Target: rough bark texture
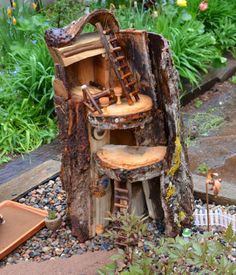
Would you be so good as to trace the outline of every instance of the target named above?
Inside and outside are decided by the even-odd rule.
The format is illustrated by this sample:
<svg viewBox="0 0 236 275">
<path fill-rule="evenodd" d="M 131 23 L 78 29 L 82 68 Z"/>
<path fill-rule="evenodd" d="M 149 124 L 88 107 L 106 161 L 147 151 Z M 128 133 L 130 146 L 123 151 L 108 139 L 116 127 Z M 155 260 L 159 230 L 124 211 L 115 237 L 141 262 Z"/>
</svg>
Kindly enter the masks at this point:
<svg viewBox="0 0 236 275">
<path fill-rule="evenodd" d="M 118 35 L 120 44 L 124 47 L 124 50 L 129 61 L 131 67 L 135 73 L 136 79 L 139 85 L 141 92 L 151 97 L 153 101 L 154 108 L 152 114 L 152 120 L 144 125 L 144 127 L 139 127 L 135 128 L 135 133 L 136 145 L 141 146 L 149 146 L 166 145 L 166 139 L 164 119 L 164 114 L 162 110 L 158 109 L 160 103 L 158 100 L 158 94 L 161 90 L 156 88 L 156 83 L 155 78 L 152 71 L 152 66 L 149 53 L 147 32 L 142 31 L 128 30 L 126 31 L 121 31 Z M 149 198 L 152 202 L 153 207 L 154 215 L 156 219 L 163 219 L 163 212 L 161 204 L 160 185 L 160 177 L 156 177 L 146 181 L 145 184 L 147 184 L 150 191 L 150 196 Z"/>
<path fill-rule="evenodd" d="M 189 169 L 188 160 L 182 134 L 182 121 L 179 107 L 178 88 L 178 76 L 173 66 L 167 42 L 159 35 L 142 31 L 126 30 L 119 32 L 119 26 L 113 15 L 106 11 L 101 10 L 85 16 L 65 28 L 58 30 L 49 30 L 46 34 L 46 42 L 49 47 L 59 47 L 72 44 L 82 31 L 85 24 L 90 23 L 94 25 L 99 21 L 104 29 L 111 28 L 116 34 L 134 75 L 141 93 L 150 96 L 153 101 L 153 109 L 147 117 L 138 115 L 137 120 L 132 115 L 132 122 L 128 118 L 122 126 L 116 118 L 108 120 L 102 118 L 102 122 L 92 116 L 89 117 L 91 123 L 104 129 L 126 129 L 136 127 L 133 131 L 136 145 L 150 146 L 167 145 L 167 152 L 164 165 L 157 165 L 157 167 L 146 167 L 139 174 L 134 171 L 127 173 L 123 171 L 113 171 L 112 178 L 117 178 L 121 180 L 145 180 L 149 186 L 152 208 L 156 217 L 160 218 L 164 215 L 167 235 L 176 236 L 183 227 L 190 226 L 193 208 L 193 186 Z M 68 214 L 71 220 L 73 233 L 82 242 L 89 238 L 92 222 L 92 207 L 90 186 L 91 182 L 91 176 L 90 147 L 88 135 L 86 108 L 83 103 L 74 101 L 69 93 L 68 100 L 55 95 L 55 107 L 58 119 L 61 138 L 63 146 L 61 174 L 62 184 L 68 195 Z M 66 90 L 70 91 L 74 86 L 78 85 L 73 65 L 66 68 L 56 64 L 56 78 L 61 80 Z M 161 172 L 161 182 L 157 176 Z M 155 178 L 147 180 L 150 175 Z"/>
<path fill-rule="evenodd" d="M 68 214 L 71 221 L 73 235 L 78 237 L 79 241 L 83 242 L 89 238 L 89 230 L 91 222 L 91 218 L 90 213 L 91 209 L 90 184 L 90 151 L 86 118 L 86 112 L 84 104 L 82 103 L 67 101 L 60 97 L 55 96 L 55 109 L 57 114 L 61 140 L 63 147 L 62 157 L 61 176 L 62 184 L 68 195 Z"/>
<path fill-rule="evenodd" d="M 157 97 L 160 103 L 160 107 L 165 114 L 167 145 L 168 150 L 166 159 L 168 168 L 161 180 L 161 193 L 162 205 L 165 217 L 166 233 L 173 236 L 179 233 L 182 228 L 190 226 L 192 217 L 193 205 L 193 185 L 187 157 L 186 149 L 183 138 L 183 134 L 182 119 L 179 104 L 178 80 L 179 81 L 178 75 L 173 65 L 167 42 L 159 35 L 150 33 L 148 37 L 149 39 L 150 58 L 152 62 L 152 67 L 156 82 L 156 84 L 160 92 L 158 92 Z"/>
<path fill-rule="evenodd" d="M 82 17 L 78 20 L 73 22 L 67 26 L 63 28 L 57 29 L 59 28 L 55 28 L 47 30 L 45 34 L 45 38 L 46 42 L 49 47 L 56 47 L 56 48 L 65 46 L 70 44 L 73 43 L 83 30 L 84 26 L 88 23 L 89 23 L 95 26 L 98 22 L 102 24 L 103 29 L 111 29 L 115 32 L 119 31 L 119 26 L 117 21 L 112 13 L 111 13 L 107 10 L 103 9 L 101 9 L 93 12 Z"/>
</svg>

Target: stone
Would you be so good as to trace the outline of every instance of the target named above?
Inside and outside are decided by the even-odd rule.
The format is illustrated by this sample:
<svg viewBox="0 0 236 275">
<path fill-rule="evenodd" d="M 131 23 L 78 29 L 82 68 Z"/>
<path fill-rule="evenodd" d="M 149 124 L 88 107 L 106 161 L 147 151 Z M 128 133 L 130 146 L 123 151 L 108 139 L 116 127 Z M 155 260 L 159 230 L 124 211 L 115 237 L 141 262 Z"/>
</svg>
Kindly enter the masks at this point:
<svg viewBox="0 0 236 275">
<path fill-rule="evenodd" d="M 15 263 L 15 261 L 13 257 L 8 257 L 7 259 L 7 263 L 11 264 L 14 263 Z"/>
<path fill-rule="evenodd" d="M 47 254 L 47 252 L 48 254 L 51 249 L 50 247 L 46 246 L 42 248 L 42 251 Z"/>
</svg>

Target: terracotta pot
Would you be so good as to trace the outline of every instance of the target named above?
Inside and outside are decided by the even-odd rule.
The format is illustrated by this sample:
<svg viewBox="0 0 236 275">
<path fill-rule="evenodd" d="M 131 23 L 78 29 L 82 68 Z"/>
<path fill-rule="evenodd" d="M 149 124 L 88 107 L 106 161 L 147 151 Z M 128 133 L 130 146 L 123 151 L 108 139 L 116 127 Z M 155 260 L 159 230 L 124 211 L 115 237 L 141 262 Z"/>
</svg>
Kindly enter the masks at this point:
<svg viewBox="0 0 236 275">
<path fill-rule="evenodd" d="M 57 218 L 52 220 L 50 219 L 47 218 L 49 217 L 45 217 L 45 224 L 48 229 L 54 231 L 58 229 L 60 227 L 61 223 L 61 216 L 57 214 Z"/>
</svg>

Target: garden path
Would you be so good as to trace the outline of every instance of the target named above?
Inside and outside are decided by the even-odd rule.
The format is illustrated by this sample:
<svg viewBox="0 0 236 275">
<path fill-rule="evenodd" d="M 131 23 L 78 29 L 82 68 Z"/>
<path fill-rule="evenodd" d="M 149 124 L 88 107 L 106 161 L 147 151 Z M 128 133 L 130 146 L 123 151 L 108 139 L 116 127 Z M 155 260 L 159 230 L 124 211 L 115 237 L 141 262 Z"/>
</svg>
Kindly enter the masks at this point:
<svg viewBox="0 0 236 275">
<path fill-rule="evenodd" d="M 186 139 L 189 146 L 188 151 L 191 170 L 194 174 L 204 174 L 204 170 L 210 168 L 219 173 L 223 181 L 223 185 L 225 189 L 231 189 L 232 194 L 236 193 L 236 127 L 236 86 L 229 80 L 222 83 L 218 83 L 206 93 L 200 96 L 189 104 L 182 108 L 186 129 L 186 133 L 189 137 Z M 194 177 L 195 182 L 199 181 L 199 177 Z"/>
</svg>

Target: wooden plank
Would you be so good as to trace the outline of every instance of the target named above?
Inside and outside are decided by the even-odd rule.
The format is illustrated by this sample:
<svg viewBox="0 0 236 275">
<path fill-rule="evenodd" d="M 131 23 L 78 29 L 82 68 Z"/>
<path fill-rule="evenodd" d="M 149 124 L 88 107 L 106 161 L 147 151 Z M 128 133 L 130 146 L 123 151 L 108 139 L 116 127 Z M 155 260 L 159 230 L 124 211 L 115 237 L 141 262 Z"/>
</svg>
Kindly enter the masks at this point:
<svg viewBox="0 0 236 275">
<path fill-rule="evenodd" d="M 235 197 L 236 191 L 236 184 L 231 183 L 223 181 L 221 190 L 218 196 L 214 196 L 212 191 L 210 189 L 209 192 L 209 201 L 211 202 L 215 202 L 222 205 L 231 204 L 235 205 L 236 203 L 236 195 Z M 193 174 L 194 190 L 195 195 L 199 198 L 203 200 L 206 200 L 205 186 L 205 182 L 206 178 L 205 177 Z"/>
<path fill-rule="evenodd" d="M 34 188 L 40 184 L 58 175 L 60 170 L 60 162 L 58 161 L 53 160 L 49 160 L 45 162 L 24 173 L 5 183 L 1 185 L 0 186 L 0 202 L 6 200 L 15 200 L 30 190 Z"/>
<path fill-rule="evenodd" d="M 108 224 L 108 220 L 105 220 L 106 216 L 107 218 L 107 213 L 111 211 L 111 200 L 112 194 L 111 183 L 109 183 L 110 187 L 109 185 L 106 195 L 100 198 L 92 197 L 92 208 L 93 218 L 93 222 L 90 229 L 90 237 L 91 237 L 95 236 L 96 232 L 96 225 L 100 224 L 105 226 Z M 89 138 L 91 154 L 91 167 L 90 171 L 91 175 L 91 181 L 95 181 L 97 177 L 97 172 L 94 161 L 92 155 L 105 144 L 108 144 L 110 140 L 110 131 L 106 131 L 103 137 L 99 140 L 97 140 L 93 138 L 91 126 L 89 126 Z"/>
<path fill-rule="evenodd" d="M 149 216 L 150 217 L 155 220 L 159 219 L 158 218 L 156 214 L 156 209 L 154 201 L 153 202 L 150 198 L 151 194 L 151 190 L 149 185 L 149 181 L 145 180 L 147 181 L 143 181 L 142 184 L 143 189 L 145 197 L 147 207 Z"/>
<path fill-rule="evenodd" d="M 128 182 L 129 196 L 129 208 L 130 213 L 134 213 L 135 215 L 140 216 L 144 215 L 146 212 L 146 208 L 145 197 L 142 186 L 142 182 L 138 182 L 132 183 Z"/>
</svg>

